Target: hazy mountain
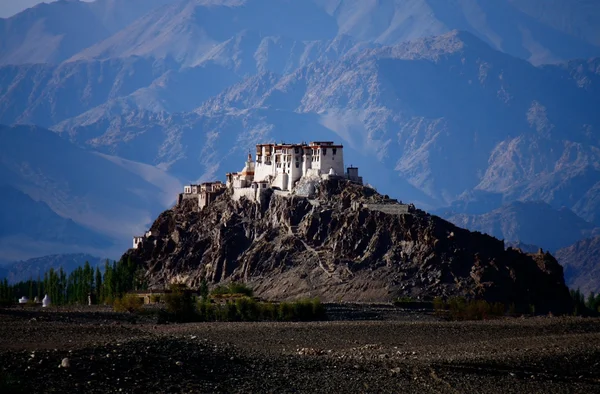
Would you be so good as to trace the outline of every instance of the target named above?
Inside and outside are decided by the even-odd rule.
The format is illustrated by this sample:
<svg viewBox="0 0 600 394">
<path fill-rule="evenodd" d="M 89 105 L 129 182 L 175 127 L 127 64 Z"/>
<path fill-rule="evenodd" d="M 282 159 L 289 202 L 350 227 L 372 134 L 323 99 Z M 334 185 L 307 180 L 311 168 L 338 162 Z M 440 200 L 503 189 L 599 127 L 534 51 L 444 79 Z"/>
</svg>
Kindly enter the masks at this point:
<svg viewBox="0 0 600 394">
<path fill-rule="evenodd" d="M 318 0 L 308 1 L 252 0 L 101 0 L 86 2 L 61 0 L 48 4 L 41 4 L 6 19 L 0 19 L 0 64 L 57 63 L 66 59 L 127 57 L 132 55 L 174 59 L 184 64 L 194 64 L 213 48 L 244 30 L 260 31 L 263 36 L 283 36 L 296 40 L 329 40 L 342 33 L 361 41 L 390 45 L 426 36 L 439 35 L 455 29 L 470 31 L 497 49 L 537 64 L 599 55 L 600 42 L 596 20 L 600 14 L 600 6 L 589 1 L 561 1 L 530 0 L 523 2 L 508 0 L 487 1 L 477 0 Z"/>
<path fill-rule="evenodd" d="M 496 49 L 538 64 L 579 57 L 599 56 L 598 24 L 594 22 L 600 13 L 600 8 L 589 1 L 554 1 L 549 5 L 547 0 L 531 0 L 522 5 L 520 1 L 508 0 L 482 1 L 474 0 L 410 0 L 404 1 L 386 0 L 314 0 L 332 15 L 336 17 L 340 32 L 359 39 L 369 40 L 389 45 L 426 36 L 439 35 L 455 29 L 468 31 L 482 39 Z"/>
<path fill-rule="evenodd" d="M 59 63 L 76 53 L 110 36 L 153 8 L 170 1 L 168 0 L 97 0 L 93 3 L 80 1 L 60 0 L 49 4 L 41 3 L 9 18 L 0 18 L 0 64 L 53 63 Z"/>
<path fill-rule="evenodd" d="M 555 254 L 560 263 L 564 268 L 565 279 L 570 288 L 575 289 L 580 288 L 583 293 L 587 295 L 589 292 L 594 291 L 597 295 L 600 291 L 600 237 L 597 237 L 585 239 L 565 248 L 558 250 Z"/>
<path fill-rule="evenodd" d="M 283 76 L 266 72 L 246 79 L 208 100 L 193 113 L 154 116 L 135 110 L 123 114 L 104 112 L 96 120 L 88 115 L 68 120 L 55 128 L 82 144 L 91 144 L 96 149 L 178 170 L 188 180 L 222 164 L 232 165 L 226 158 L 234 146 L 243 152 L 261 139 L 297 139 L 297 135 L 312 136 L 329 135 L 342 140 L 352 153 L 347 158 L 373 168 L 371 181 L 405 199 L 414 199 L 430 206 L 443 206 L 462 199 L 469 190 L 493 198 L 495 204 L 488 204 L 487 211 L 514 200 L 542 200 L 556 207 L 566 206 L 594 221 L 596 198 L 592 191 L 600 181 L 598 137 L 594 131 L 600 124 L 600 116 L 594 105 L 600 98 L 591 65 L 577 78 L 574 65 L 535 67 L 526 62 L 498 52 L 468 33 L 453 32 L 443 36 L 421 39 L 391 47 L 371 48 L 350 51 L 339 60 L 319 60 Z M 589 82 L 582 87 L 581 78 Z M 125 148 L 135 145 L 135 150 Z"/>
<path fill-rule="evenodd" d="M 77 247 L 83 249 L 109 249 L 113 243 L 110 238 L 88 229 L 70 220 L 59 216 L 43 202 L 33 200 L 29 196 L 10 186 L 0 185 L 0 244 L 6 246 L 2 249 L 4 259 L 13 258 L 10 245 L 21 240 L 30 242 L 35 241 L 38 245 L 49 244 L 54 244 L 56 249 L 67 250 L 72 247 Z"/>
<path fill-rule="evenodd" d="M 102 266 L 105 260 L 88 254 L 81 254 L 65 254 L 51 255 L 34 258 L 23 261 L 18 261 L 7 265 L 1 268 L 5 271 L 0 273 L 0 278 L 6 277 L 10 283 L 25 281 L 31 279 L 35 281 L 39 278 L 43 281 L 44 274 L 52 268 L 58 270 L 61 268 L 68 274 L 77 268 L 84 265 L 88 261 L 92 267 Z"/>
<path fill-rule="evenodd" d="M 0 178 L 11 192 L 3 195 L 5 214 L 4 222 L 10 221 L 12 227 L 3 228 L 4 243 L 0 246 L 4 253 L 10 250 L 17 259 L 57 252 L 55 242 L 61 247 L 63 252 L 92 252 L 96 254 L 113 256 L 115 251 L 129 245 L 131 236 L 144 230 L 154 214 L 172 203 L 180 186 L 178 181 L 154 167 L 84 150 L 61 138 L 56 134 L 41 128 L 25 126 L 10 127 L 0 126 Z M 21 233 L 37 243 L 28 247 L 28 242 L 19 242 Z M 106 247 L 106 236 L 115 243 L 112 248 Z M 81 226 L 94 231 L 84 231 Z"/>
<path fill-rule="evenodd" d="M 0 122 L 6 124 L 32 124 L 49 127 L 63 120 L 80 114 L 90 109 L 103 104 L 112 99 L 130 94 L 143 87 L 149 86 L 154 80 L 168 71 L 170 67 L 169 63 L 149 61 L 141 59 L 131 58 L 100 61 L 64 63 L 58 66 L 43 64 L 0 67 Z"/>
<path fill-rule="evenodd" d="M 479 215 L 468 215 L 462 214 L 446 216 L 449 221 L 461 227 L 475 231 L 479 231 L 507 241 L 517 241 L 523 244 L 536 245 L 552 252 L 567 246 L 600 230 L 593 225 L 583 220 L 567 208 L 555 209 L 543 202 L 513 202 L 488 213 Z M 530 252 L 529 247 L 525 251 Z"/>
</svg>

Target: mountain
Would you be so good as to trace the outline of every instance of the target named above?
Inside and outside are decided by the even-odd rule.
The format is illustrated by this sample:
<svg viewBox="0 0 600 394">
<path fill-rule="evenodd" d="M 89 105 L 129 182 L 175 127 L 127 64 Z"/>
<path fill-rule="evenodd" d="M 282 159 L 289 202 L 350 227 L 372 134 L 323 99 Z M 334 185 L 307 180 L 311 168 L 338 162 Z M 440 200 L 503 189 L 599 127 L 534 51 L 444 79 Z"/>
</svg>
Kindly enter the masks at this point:
<svg viewBox="0 0 600 394">
<path fill-rule="evenodd" d="M 103 152 L 118 152 L 133 160 L 164 164 L 188 179 L 200 178 L 218 165 L 233 165 L 231 150 L 237 148 L 240 155 L 260 140 L 310 138 L 329 135 L 341 139 L 350 149 L 352 161 L 366 167 L 372 183 L 381 185 L 385 191 L 433 208 L 459 202 L 470 192 L 494 198 L 486 209 L 493 209 L 515 200 L 543 201 L 555 207 L 566 206 L 587 220 L 594 222 L 597 200 L 593 191 L 600 183 L 600 145 L 595 130 L 600 124 L 600 116 L 594 105 L 600 98 L 593 61 L 576 73 L 575 64 L 538 67 L 494 50 L 467 32 L 452 32 L 442 36 L 421 39 L 391 47 L 352 49 L 338 60 L 319 59 L 286 75 L 263 73 L 245 79 L 207 100 L 193 112 L 153 118 L 142 110 L 134 110 L 120 116 L 103 110 L 67 120 L 56 126 L 55 130 L 67 134 L 79 144 L 88 144 Z M 125 142 L 138 148 L 129 154 L 120 148 Z M 152 137 L 151 145 L 142 141 Z"/>
<path fill-rule="evenodd" d="M 501 239 L 523 243 L 537 245 L 552 252 L 567 246 L 600 230 L 593 225 L 583 220 L 567 208 L 555 209 L 543 202 L 524 202 L 516 201 L 485 214 L 475 215 L 458 214 L 446 216 L 449 221 L 460 227 L 467 228 L 473 231 L 479 231 Z"/>
<path fill-rule="evenodd" d="M 70 219 L 64 218 L 56 214 L 45 202 L 35 201 L 28 195 L 10 186 L 0 184 L 0 245 L 4 259 L 19 258 L 22 252 L 21 248 L 25 249 L 24 245 L 29 244 L 33 245 L 28 252 L 33 253 L 35 249 L 42 249 L 46 246 L 52 245 L 50 250 L 59 251 L 74 248 L 93 250 L 109 249 L 114 241 L 106 236 L 75 223 Z"/>
<path fill-rule="evenodd" d="M 535 64 L 549 63 L 572 58 L 598 56 L 598 25 L 593 22 L 600 12 L 600 7 L 590 1 L 561 1 L 530 0 L 524 2 L 512 0 L 483 1 L 471 0 L 412 0 L 406 1 L 384 0 L 375 1 L 353 0 L 315 0 L 329 13 L 336 17 L 340 32 L 359 39 L 370 40 L 387 45 L 427 36 L 441 35 L 453 30 L 464 30 L 476 35 L 496 49 L 520 58 L 526 59 Z"/>
<path fill-rule="evenodd" d="M 257 30 L 264 36 L 284 36 L 296 40 L 328 40 L 340 35 L 347 35 L 359 41 L 390 45 L 427 36 L 440 35 L 456 29 L 468 31 L 484 40 L 496 49 L 538 64 L 599 55 L 598 26 L 593 22 L 600 14 L 600 7 L 588 1 L 553 1 L 550 6 L 545 0 L 514 1 L 510 0 L 487 1 L 479 0 L 413 0 L 407 1 L 385 0 L 316 0 L 310 1 L 260 0 L 99 0 L 88 2 L 62 0 L 48 4 L 39 4 L 12 17 L 0 20 L 0 31 L 4 32 L 0 41 L 0 64 L 57 63 L 69 59 L 110 58 L 128 56 L 170 57 L 184 64 L 192 64 L 217 45 L 221 44 L 242 30 Z"/>
<path fill-rule="evenodd" d="M 180 182 L 154 167 L 84 150 L 61 138 L 55 133 L 35 126 L 0 126 L 0 177 L 5 191 L 0 198 L 3 204 L 3 223 L 11 226 L 3 229 L 3 235 L 7 241 L 2 247 L 3 255 L 14 248 L 12 260 L 39 256 L 57 252 L 56 248 L 62 248 L 62 252 L 92 252 L 97 255 L 114 256 L 115 251 L 129 245 L 131 236 L 144 231 L 152 215 L 162 210 L 173 201 L 174 192 L 180 189 Z M 14 239 L 19 235 L 32 236 L 29 241 L 22 244 Z M 106 243 L 107 238 L 111 241 L 109 248 Z"/>
<path fill-rule="evenodd" d="M 405 295 L 425 300 L 437 296 L 465 295 L 528 308 L 531 303 L 541 310 L 565 311 L 570 308 L 570 297 L 563 279 L 562 268 L 550 254 L 527 255 L 512 249 L 505 249 L 504 243 L 488 236 L 461 229 L 439 218 L 418 210 L 406 213 L 390 213 L 398 206 L 370 188 L 350 183 L 344 179 L 317 182 L 315 198 L 282 195 L 266 192 L 257 203 L 244 198 L 236 202 L 229 191 L 219 197 L 215 202 L 199 211 L 192 200 L 161 213 L 152 226 L 153 236 L 123 256 L 147 268 L 147 277 L 152 287 L 163 288 L 169 283 L 180 280 L 195 288 L 204 278 L 213 283 L 241 280 L 250 284 L 258 296 L 270 299 L 292 299 L 309 296 L 328 301 L 357 301 L 386 302 Z M 386 211 L 378 209 L 378 204 L 385 204 Z"/>
<path fill-rule="evenodd" d="M 570 288 L 575 289 L 579 289 L 586 295 L 591 292 L 600 293 L 600 236 L 584 239 L 569 246 L 558 250 L 555 254 L 560 264 L 564 267 L 565 279 Z"/>
<path fill-rule="evenodd" d="M 25 10 L 9 18 L 0 18 L 0 64 L 14 64 L 48 63 L 57 64 L 67 59 L 76 53 L 100 41 L 109 37 L 151 9 L 165 3 L 170 0 L 97 0 L 91 3 L 80 1 L 61 0 L 50 3 L 41 3 L 31 8 Z"/>
<path fill-rule="evenodd" d="M 60 254 L 58 255 L 52 255 L 29 259 L 25 261 L 20 261 L 9 264 L 3 267 L 4 274 L 0 274 L 0 278 L 6 277 L 10 283 L 14 283 L 31 279 L 36 280 L 41 277 L 43 281 L 44 274 L 52 268 L 56 270 L 63 269 L 67 275 L 78 267 L 82 266 L 88 261 L 92 267 L 101 266 L 106 260 L 86 254 Z"/>
</svg>

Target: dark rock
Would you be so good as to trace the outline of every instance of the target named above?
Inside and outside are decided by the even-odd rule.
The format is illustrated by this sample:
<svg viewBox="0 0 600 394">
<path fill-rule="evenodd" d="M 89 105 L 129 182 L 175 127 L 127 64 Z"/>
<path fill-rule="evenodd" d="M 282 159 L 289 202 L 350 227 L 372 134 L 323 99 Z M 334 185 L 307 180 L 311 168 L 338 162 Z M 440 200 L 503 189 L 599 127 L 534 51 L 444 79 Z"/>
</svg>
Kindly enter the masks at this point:
<svg viewBox="0 0 600 394">
<path fill-rule="evenodd" d="M 185 280 L 190 287 L 197 287 L 204 277 L 212 283 L 235 280 L 249 283 L 259 297 L 278 300 L 317 296 L 323 301 L 354 301 L 387 302 L 404 295 L 423 300 L 435 297 L 462 296 L 515 305 L 523 309 L 535 304 L 537 312 L 563 313 L 570 310 L 571 304 L 569 293 L 564 281 L 562 268 L 550 254 L 528 255 L 513 249 L 506 250 L 503 242 L 487 235 L 462 229 L 442 219 L 419 210 L 403 214 L 390 214 L 365 208 L 343 209 L 347 200 L 364 204 L 383 203 L 386 199 L 372 189 L 349 183 L 344 180 L 333 180 L 320 183 L 316 199 L 272 195 L 262 207 L 245 199 L 235 202 L 225 193 L 215 203 L 199 212 L 192 205 L 184 203 L 162 213 L 151 227 L 158 235 L 156 245 L 146 243 L 141 248 L 128 251 L 125 256 L 147 268 L 150 285 L 160 289 L 176 278 Z M 179 235 L 178 242 L 174 242 L 170 235 L 176 227 Z"/>
</svg>

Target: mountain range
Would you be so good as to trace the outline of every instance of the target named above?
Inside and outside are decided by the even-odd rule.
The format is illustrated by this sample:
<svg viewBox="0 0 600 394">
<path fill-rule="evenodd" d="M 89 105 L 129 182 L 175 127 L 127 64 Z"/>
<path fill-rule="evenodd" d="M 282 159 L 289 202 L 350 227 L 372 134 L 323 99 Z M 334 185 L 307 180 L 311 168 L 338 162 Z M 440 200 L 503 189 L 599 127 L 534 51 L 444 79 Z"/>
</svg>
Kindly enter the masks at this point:
<svg viewBox="0 0 600 394">
<path fill-rule="evenodd" d="M 0 266 L 0 278 L 6 278 L 9 283 L 16 283 L 22 281 L 44 279 L 44 274 L 52 268 L 56 270 L 62 268 L 67 275 L 77 268 L 83 266 L 87 261 L 93 268 L 98 267 L 103 268 L 102 266 L 106 260 L 86 254 L 80 253 L 68 254 L 63 253 L 55 255 L 49 255 L 41 257 L 29 259 L 24 261 L 18 261 L 4 266 Z"/>
<path fill-rule="evenodd" d="M 0 128 L 0 185 L 9 191 L 1 199 L 19 199 L 19 211 L 38 212 L 54 235 L 34 241 L 39 231 L 10 224 L 0 240 L 0 252 L 5 262 L 67 251 L 114 257 L 130 244 L 131 235 L 145 231 L 157 213 L 171 205 L 181 184 L 223 177 L 223 173 L 241 168 L 244 156 L 257 142 L 331 139 L 344 143 L 347 163 L 359 166 L 365 179 L 383 193 L 414 203 L 471 229 L 483 231 L 508 241 L 532 244 L 554 251 L 596 234 L 600 221 L 600 111 L 600 25 L 600 5 L 592 1 L 494 0 L 312 0 L 100 0 L 85 2 L 65 0 L 36 6 L 0 22 L 0 124 L 16 126 Z M 2 220 L 15 222 L 10 212 Z"/>
</svg>

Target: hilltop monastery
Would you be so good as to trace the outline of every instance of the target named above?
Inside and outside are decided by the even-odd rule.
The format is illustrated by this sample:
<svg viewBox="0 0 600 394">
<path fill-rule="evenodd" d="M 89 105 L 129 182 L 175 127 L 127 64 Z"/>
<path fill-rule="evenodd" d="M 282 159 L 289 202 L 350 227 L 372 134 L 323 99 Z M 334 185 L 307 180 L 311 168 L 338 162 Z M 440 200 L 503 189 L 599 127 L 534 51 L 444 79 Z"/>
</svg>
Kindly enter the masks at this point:
<svg viewBox="0 0 600 394">
<path fill-rule="evenodd" d="M 256 155 L 254 160 L 249 152 L 244 168 L 239 172 L 226 174 L 226 185 L 219 181 L 203 183 L 199 185 L 187 185 L 178 198 L 178 204 L 185 200 L 193 199 L 198 201 L 199 208 L 203 209 L 228 189 L 232 191 L 232 199 L 237 200 L 244 197 L 253 201 L 260 201 L 261 196 L 270 189 L 278 194 L 287 195 L 294 193 L 301 195 L 307 195 L 311 193 L 311 181 L 334 178 L 345 178 L 353 182 L 363 184 L 362 178 L 358 173 L 358 168 L 351 166 L 345 169 L 343 155 L 343 146 L 330 141 L 318 141 L 309 143 L 291 144 L 256 144 Z M 153 234 L 148 232 L 143 236 L 133 237 L 133 249 Z M 306 180 L 309 187 L 299 190 L 298 186 L 302 180 Z"/>
</svg>

